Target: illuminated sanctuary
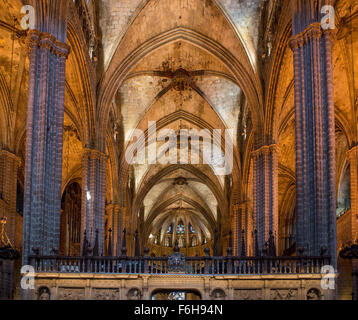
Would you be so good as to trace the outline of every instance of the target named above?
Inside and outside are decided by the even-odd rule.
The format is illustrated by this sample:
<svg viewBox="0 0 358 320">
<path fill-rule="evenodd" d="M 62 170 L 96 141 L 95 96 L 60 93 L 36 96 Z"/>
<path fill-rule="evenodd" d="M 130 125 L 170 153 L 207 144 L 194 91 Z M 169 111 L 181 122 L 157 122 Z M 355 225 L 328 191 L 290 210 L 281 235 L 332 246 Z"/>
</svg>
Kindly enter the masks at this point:
<svg viewBox="0 0 358 320">
<path fill-rule="evenodd" d="M 358 2 L 346 0 L 9 0 L 0 0 L 0 299 L 73 300 L 358 300 Z"/>
</svg>

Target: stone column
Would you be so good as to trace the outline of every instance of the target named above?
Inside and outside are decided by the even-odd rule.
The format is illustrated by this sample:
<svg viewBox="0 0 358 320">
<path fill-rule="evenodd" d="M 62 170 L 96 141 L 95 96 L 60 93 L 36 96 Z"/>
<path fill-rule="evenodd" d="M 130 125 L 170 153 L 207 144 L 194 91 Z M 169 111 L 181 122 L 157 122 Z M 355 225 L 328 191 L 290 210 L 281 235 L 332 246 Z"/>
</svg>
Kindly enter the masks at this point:
<svg viewBox="0 0 358 320">
<path fill-rule="evenodd" d="M 59 249 L 60 237 L 60 218 L 63 136 L 65 82 L 65 67 L 69 49 L 68 45 L 59 41 L 52 35 L 35 30 L 31 30 L 28 35 L 29 57 L 30 62 L 29 71 L 29 92 L 28 97 L 26 155 L 24 197 L 23 262 L 27 264 L 28 256 L 32 254 L 32 248 L 38 248 L 43 256 L 53 254 L 53 249 Z"/>
<path fill-rule="evenodd" d="M 83 247 L 84 233 L 86 230 L 87 239 L 92 247 L 95 245 L 96 236 L 96 232 L 98 229 L 98 241 L 99 255 L 104 255 L 104 231 L 105 205 L 106 183 L 106 171 L 107 155 L 93 149 L 85 149 L 82 159 L 82 191 L 81 234 L 81 253 Z"/>
<path fill-rule="evenodd" d="M 233 255 L 240 256 L 242 253 L 242 242 L 243 236 L 244 236 L 245 246 L 246 255 L 248 253 L 247 248 L 247 222 L 248 206 L 248 202 L 244 202 L 240 204 L 235 204 L 233 210 L 233 220 L 232 218 L 233 224 L 232 228 L 233 234 Z M 244 229 L 244 235 L 242 232 Z"/>
<path fill-rule="evenodd" d="M 109 238 L 110 232 L 109 234 L 109 229 L 111 229 L 112 231 L 111 235 L 112 239 L 112 253 L 113 255 L 113 205 L 112 203 L 105 205 L 105 215 L 107 222 L 107 229 L 105 229 L 105 236 L 104 251 L 105 255 L 108 255 L 108 252 Z"/>
<path fill-rule="evenodd" d="M 109 221 L 109 225 L 108 227 L 112 229 L 112 254 L 115 256 L 120 256 L 121 254 L 121 250 L 120 246 L 122 230 L 122 225 L 121 208 L 120 204 L 116 203 L 111 203 L 106 206 L 106 213 L 108 217 Z"/>
<path fill-rule="evenodd" d="M 115 204 L 114 206 L 113 219 L 113 227 L 114 225 L 113 232 L 113 237 L 114 249 L 113 251 L 115 255 L 120 256 L 121 254 L 121 245 L 122 233 L 124 226 L 123 211 L 125 210 L 119 204 Z"/>
<path fill-rule="evenodd" d="M 5 232 L 9 239 L 11 245 L 15 247 L 16 229 L 16 205 L 17 183 L 17 176 L 20 159 L 14 154 L 5 150 L 1 150 L 0 153 L 0 218 L 5 217 L 7 218 L 7 222 L 5 226 Z M 2 261 L 0 265 L 0 300 L 5 299 L 13 299 L 14 279 L 14 261 Z"/>
<path fill-rule="evenodd" d="M 232 229 L 233 246 L 232 251 L 233 249 L 233 254 L 234 256 L 238 256 L 239 254 L 239 247 L 240 235 L 241 223 L 240 206 L 239 204 L 235 204 L 233 207 L 233 215 L 231 220 L 232 222 L 231 231 Z"/>
<path fill-rule="evenodd" d="M 258 246 L 261 251 L 269 238 L 269 236 L 271 230 L 275 238 L 276 248 L 277 253 L 278 215 L 278 150 L 277 145 L 271 145 L 269 146 L 264 146 L 252 153 L 253 163 L 253 229 L 257 231 Z"/>
<path fill-rule="evenodd" d="M 356 146 L 349 150 L 347 154 L 350 165 L 350 178 L 351 200 L 351 225 L 352 243 L 358 240 L 358 146 Z M 352 273 L 353 299 L 358 301 L 358 263 L 357 259 L 352 259 Z"/>
<path fill-rule="evenodd" d="M 333 36 L 332 30 L 323 31 L 320 24 L 321 16 L 320 12 L 321 8 L 313 5 L 313 1 L 305 0 L 293 0 L 292 4 L 293 12 L 293 36 L 290 42 L 294 58 L 295 119 L 296 123 L 296 211 L 297 247 L 305 247 L 305 254 L 312 255 L 320 255 L 322 247 L 326 247 L 332 259 L 332 265 L 336 265 L 337 250 L 336 237 L 336 180 L 335 147 L 334 101 L 332 56 Z"/>
</svg>

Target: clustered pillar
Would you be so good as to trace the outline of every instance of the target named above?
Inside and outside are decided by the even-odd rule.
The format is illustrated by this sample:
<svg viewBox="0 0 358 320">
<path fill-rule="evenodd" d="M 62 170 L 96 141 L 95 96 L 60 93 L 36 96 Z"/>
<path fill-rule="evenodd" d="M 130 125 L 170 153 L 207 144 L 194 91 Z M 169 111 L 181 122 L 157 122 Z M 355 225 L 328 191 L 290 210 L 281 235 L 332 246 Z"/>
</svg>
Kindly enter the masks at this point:
<svg viewBox="0 0 358 320">
<path fill-rule="evenodd" d="M 273 237 L 274 235 L 276 250 L 277 253 L 277 241 L 278 219 L 278 152 L 277 145 L 269 145 L 260 148 L 252 153 L 253 165 L 253 231 L 258 233 L 254 237 L 254 247 L 261 253 L 269 239 L 271 233 Z M 254 250 L 254 254 L 256 254 L 255 249 Z"/>
<path fill-rule="evenodd" d="M 247 222 L 248 216 L 248 201 L 243 203 L 234 205 L 233 212 L 234 214 L 232 219 L 233 223 L 232 227 L 233 233 L 233 254 L 237 256 L 245 256 L 248 254 L 247 247 L 247 236 L 248 232 L 247 228 L 248 224 Z"/>
<path fill-rule="evenodd" d="M 240 208 L 238 204 L 235 204 L 233 208 L 233 215 L 232 220 L 231 218 L 232 224 L 231 228 L 233 231 L 233 254 L 237 256 L 239 253 L 239 239 L 240 235 L 241 223 Z"/>
<path fill-rule="evenodd" d="M 121 246 L 122 224 L 122 220 L 121 209 L 122 209 L 120 205 L 116 203 L 112 204 L 113 203 L 106 205 L 106 212 L 108 219 L 108 228 L 111 228 L 112 232 L 111 233 L 112 240 L 111 238 L 112 244 L 112 254 L 116 256 L 120 256 L 121 254 Z M 108 243 L 107 241 L 107 245 L 108 247 Z"/>
<path fill-rule="evenodd" d="M 337 247 L 336 240 L 336 176 L 335 153 L 335 136 L 332 57 L 333 35 L 333 30 L 322 30 L 320 8 L 311 5 L 312 1 L 302 0 L 294 0 L 293 5 L 293 36 L 290 43 L 294 58 L 295 115 L 296 127 L 296 213 L 297 235 L 297 248 L 304 248 L 304 254 L 318 256 L 326 250 L 332 259 L 332 265 L 336 264 Z"/>
<path fill-rule="evenodd" d="M 44 33 L 36 30 L 31 30 L 28 35 L 29 57 L 30 62 L 29 71 L 29 89 L 27 123 L 26 157 L 25 170 L 23 240 L 23 263 L 27 264 L 29 255 L 33 254 L 33 248 L 38 249 L 40 254 L 49 255 L 59 249 L 60 235 L 60 221 L 63 139 L 64 106 L 65 86 L 65 70 L 66 60 L 69 53 L 69 46 L 48 33 Z"/>
<path fill-rule="evenodd" d="M 97 240 L 98 246 L 98 255 L 104 255 L 104 249 L 105 227 L 104 223 L 105 209 L 106 179 L 106 169 L 107 155 L 93 149 L 85 149 L 82 160 L 82 201 L 81 226 L 82 230 L 81 235 L 81 252 L 83 251 L 84 237 L 86 233 L 86 239 L 90 247 L 94 248 Z"/>
</svg>

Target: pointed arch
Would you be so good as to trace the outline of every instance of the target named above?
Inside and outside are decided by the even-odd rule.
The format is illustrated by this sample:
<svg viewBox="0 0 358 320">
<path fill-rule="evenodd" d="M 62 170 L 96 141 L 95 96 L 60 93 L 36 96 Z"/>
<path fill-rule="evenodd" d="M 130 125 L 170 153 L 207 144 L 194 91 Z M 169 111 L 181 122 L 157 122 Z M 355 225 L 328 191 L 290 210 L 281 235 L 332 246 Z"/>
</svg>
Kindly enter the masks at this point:
<svg viewBox="0 0 358 320">
<path fill-rule="evenodd" d="M 113 72 L 109 72 L 107 76 L 103 79 L 100 88 L 98 98 L 98 128 L 97 143 L 99 148 L 103 150 L 104 144 L 104 138 L 101 134 L 103 126 L 108 122 L 109 112 L 113 98 L 121 84 L 134 66 L 144 57 L 150 54 L 155 50 L 167 44 L 180 40 L 185 41 L 204 50 L 217 57 L 232 73 L 235 80 L 243 91 L 246 97 L 253 116 L 253 121 L 258 137 L 261 135 L 263 119 L 262 112 L 262 99 L 260 90 L 256 80 L 253 76 L 252 70 L 247 70 L 247 66 L 245 66 L 230 52 L 220 44 L 216 42 L 204 35 L 184 27 L 178 27 L 158 35 L 142 44 L 132 52 L 117 65 L 112 67 Z"/>
</svg>

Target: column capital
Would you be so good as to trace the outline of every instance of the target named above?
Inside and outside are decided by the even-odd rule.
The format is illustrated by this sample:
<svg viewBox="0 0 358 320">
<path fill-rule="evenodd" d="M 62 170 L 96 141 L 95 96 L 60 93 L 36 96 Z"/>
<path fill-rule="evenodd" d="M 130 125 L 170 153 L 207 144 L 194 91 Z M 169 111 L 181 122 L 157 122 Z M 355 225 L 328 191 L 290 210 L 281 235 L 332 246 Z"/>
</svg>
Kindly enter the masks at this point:
<svg viewBox="0 0 358 320">
<path fill-rule="evenodd" d="M 0 156 L 4 156 L 12 159 L 17 162 L 17 163 L 20 167 L 21 163 L 21 158 L 14 153 L 11 152 L 7 150 L 3 149 L 4 150 L 0 150 Z"/>
<path fill-rule="evenodd" d="M 347 157 L 350 163 L 353 159 L 358 160 L 358 146 L 355 146 L 353 147 L 349 150 L 347 152 Z"/>
<path fill-rule="evenodd" d="M 36 47 L 42 49 L 47 48 L 54 54 L 59 57 L 63 57 L 67 59 L 70 52 L 70 46 L 67 44 L 59 41 L 52 35 L 48 33 L 44 33 L 37 30 L 30 30 L 28 34 L 27 42 L 29 53 Z"/>
<path fill-rule="evenodd" d="M 118 213 L 122 208 L 122 206 L 118 203 L 110 203 L 106 205 L 106 211 L 109 210 L 114 210 L 114 213 Z"/>
<path fill-rule="evenodd" d="M 108 155 L 105 154 L 95 149 L 85 148 L 84 147 L 83 153 L 83 157 L 87 158 L 88 157 L 89 157 L 93 159 L 98 159 L 106 161 L 108 159 Z"/>
<path fill-rule="evenodd" d="M 327 30 L 322 30 L 320 22 L 315 22 L 308 26 L 305 30 L 298 34 L 291 37 L 289 41 L 289 44 L 292 50 L 294 50 L 301 47 L 312 39 L 319 39 L 323 36 L 325 36 L 332 42 L 336 41 L 335 40 L 336 31 L 331 29 Z"/>
<path fill-rule="evenodd" d="M 242 210 L 248 208 L 250 204 L 250 200 L 246 200 L 241 202 L 240 202 L 233 205 L 233 208 L 236 213 L 238 210 Z"/>
<path fill-rule="evenodd" d="M 267 145 L 263 146 L 258 149 L 251 152 L 251 156 L 254 157 L 258 157 L 262 155 L 266 155 L 270 153 L 279 153 L 279 148 L 277 144 L 270 144 L 272 145 Z"/>
</svg>

